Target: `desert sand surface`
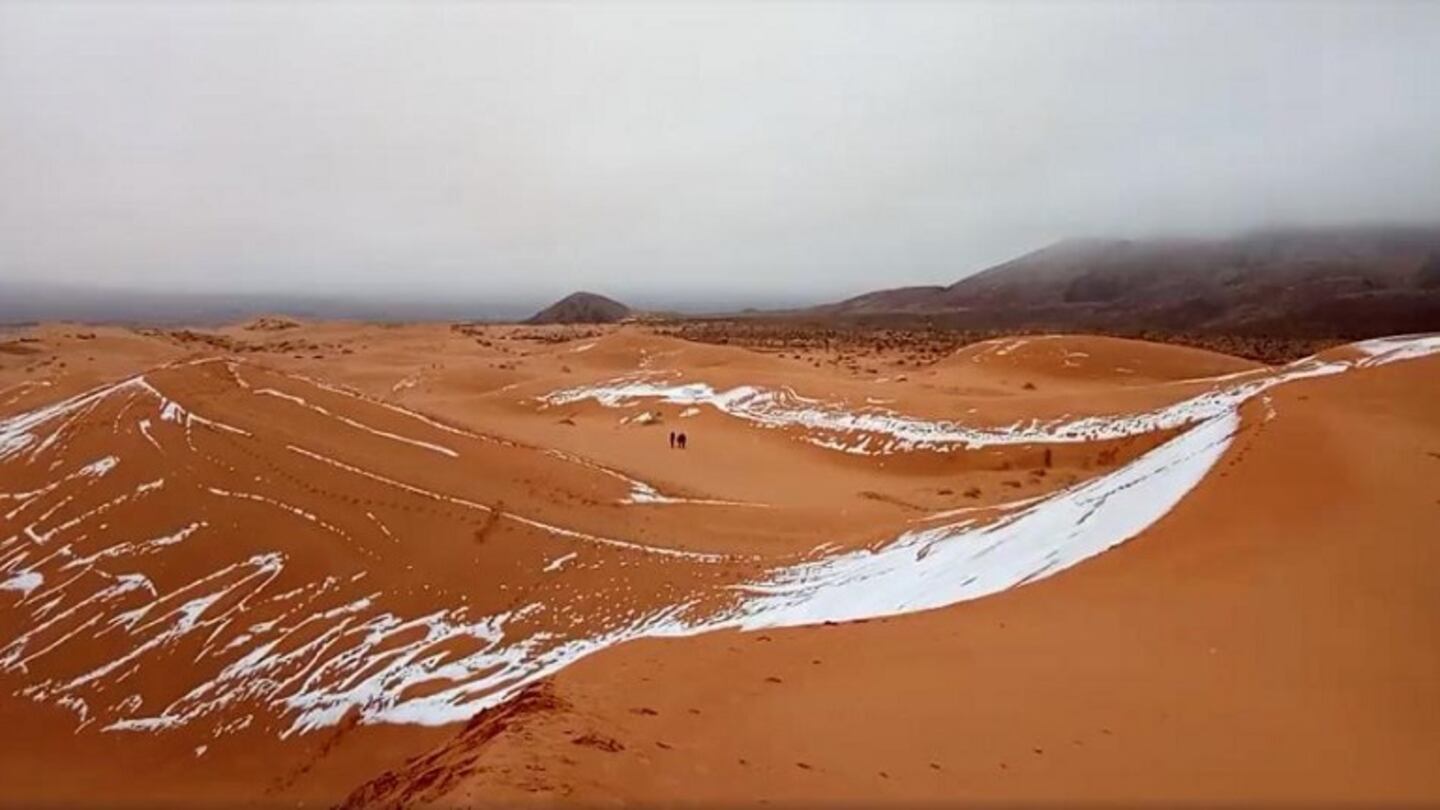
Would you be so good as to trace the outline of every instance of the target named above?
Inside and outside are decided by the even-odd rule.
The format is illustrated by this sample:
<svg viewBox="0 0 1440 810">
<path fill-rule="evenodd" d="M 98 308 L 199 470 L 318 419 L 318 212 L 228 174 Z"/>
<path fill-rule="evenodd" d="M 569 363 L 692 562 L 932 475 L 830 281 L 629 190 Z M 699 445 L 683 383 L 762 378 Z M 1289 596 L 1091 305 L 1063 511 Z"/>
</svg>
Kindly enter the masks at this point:
<svg viewBox="0 0 1440 810">
<path fill-rule="evenodd" d="M 774 352 L 682 340 L 638 323 L 604 327 L 306 322 L 275 316 L 217 329 L 144 329 L 49 323 L 0 333 L 0 728 L 0 804 L 221 803 L 298 806 L 468 805 L 512 801 L 794 803 L 819 800 L 1438 801 L 1440 600 L 1432 584 L 1440 559 L 1440 336 L 1366 340 L 1277 367 L 1199 349 L 1082 335 L 1006 336 L 917 361 L 877 345 L 863 364 L 833 363 L 806 349 Z"/>
</svg>

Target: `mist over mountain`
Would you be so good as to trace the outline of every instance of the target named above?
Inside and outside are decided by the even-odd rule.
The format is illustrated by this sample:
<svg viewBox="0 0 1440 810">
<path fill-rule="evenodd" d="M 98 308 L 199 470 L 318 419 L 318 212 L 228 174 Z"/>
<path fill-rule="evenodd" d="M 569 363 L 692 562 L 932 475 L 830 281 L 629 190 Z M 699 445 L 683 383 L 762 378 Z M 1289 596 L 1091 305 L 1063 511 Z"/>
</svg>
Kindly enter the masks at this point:
<svg viewBox="0 0 1440 810">
<path fill-rule="evenodd" d="M 946 286 L 909 287 L 880 290 L 810 310 L 810 315 L 855 316 L 902 313 L 944 316 L 946 323 L 974 328 L 1120 329 L 1141 328 L 1247 333 L 1361 336 L 1440 329 L 1440 225 L 1265 229 L 1223 238 L 1069 239 L 1000 264 Z"/>
</svg>

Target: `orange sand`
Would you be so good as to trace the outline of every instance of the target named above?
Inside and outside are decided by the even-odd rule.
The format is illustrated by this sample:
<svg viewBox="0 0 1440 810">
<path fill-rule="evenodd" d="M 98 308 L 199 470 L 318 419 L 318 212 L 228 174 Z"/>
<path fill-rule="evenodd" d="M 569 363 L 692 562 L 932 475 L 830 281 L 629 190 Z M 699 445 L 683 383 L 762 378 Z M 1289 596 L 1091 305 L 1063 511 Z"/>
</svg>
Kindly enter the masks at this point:
<svg viewBox="0 0 1440 810">
<path fill-rule="evenodd" d="M 245 801 L 266 803 L 465 804 L 533 797 L 585 801 L 1030 800 L 1437 801 L 1440 713 L 1432 696 L 1439 681 L 1436 519 L 1440 508 L 1440 359 L 1431 358 L 1286 384 L 1242 408 L 1245 429 L 1201 485 L 1141 537 L 1050 579 L 937 611 L 843 625 L 630 642 L 584 659 L 471 722 L 437 726 L 341 723 L 280 739 L 293 719 L 251 694 L 168 731 L 102 731 L 132 694 L 155 710 L 224 668 L 218 649 L 284 611 L 264 599 L 332 577 L 336 582 L 286 622 L 367 600 L 353 622 L 385 610 L 406 618 L 463 606 L 480 616 L 539 601 L 587 615 L 666 604 L 684 592 L 720 600 L 723 586 L 816 551 L 879 544 L 941 512 L 1039 496 L 1120 466 L 1174 433 L 1053 447 L 1048 467 L 1040 445 L 870 457 L 840 453 L 706 409 L 684 418 L 682 405 L 539 407 L 536 396 L 644 370 L 715 386 L 788 386 L 804 397 L 982 425 L 1146 411 L 1205 392 L 1219 375 L 1266 375 L 1264 366 L 1197 350 L 1075 335 L 977 344 L 925 368 L 857 376 L 794 359 L 652 336 L 642 329 L 271 324 L 183 334 L 55 324 L 8 335 L 0 361 L 0 416 L 15 415 L 136 373 L 203 422 L 166 421 L 152 395 L 133 387 L 108 395 L 30 459 L 0 462 L 0 492 L 32 492 L 107 452 L 121 459 L 111 474 L 69 482 L 0 524 L 0 537 L 47 530 L 157 478 L 165 484 L 53 536 L 77 557 L 203 521 L 193 538 L 133 561 L 161 595 L 154 612 L 181 606 L 187 583 L 260 553 L 285 554 L 284 570 L 249 602 L 236 589 L 198 613 L 216 626 L 143 651 L 128 668 L 74 688 L 94 722 L 25 689 L 59 683 L 124 655 L 145 635 L 82 626 L 84 610 L 41 631 L 27 666 L 0 671 L 0 802 Z M 0 641 L 10 640 L 116 580 L 102 559 L 58 593 L 72 600 L 33 620 L 37 600 L 0 590 Z M 732 503 L 625 504 L 630 478 L 670 496 Z M 300 649 L 348 621 L 342 615 L 298 627 L 281 644 Z M 453 659 L 477 643 L 450 637 L 430 652 Z M 662 556 L 641 546 L 721 556 L 715 563 Z M 666 446 L 670 429 L 692 437 L 684 455 Z M 633 546 L 600 545 L 577 535 L 622 538 Z M 650 409 L 658 424 L 620 423 Z"/>
</svg>

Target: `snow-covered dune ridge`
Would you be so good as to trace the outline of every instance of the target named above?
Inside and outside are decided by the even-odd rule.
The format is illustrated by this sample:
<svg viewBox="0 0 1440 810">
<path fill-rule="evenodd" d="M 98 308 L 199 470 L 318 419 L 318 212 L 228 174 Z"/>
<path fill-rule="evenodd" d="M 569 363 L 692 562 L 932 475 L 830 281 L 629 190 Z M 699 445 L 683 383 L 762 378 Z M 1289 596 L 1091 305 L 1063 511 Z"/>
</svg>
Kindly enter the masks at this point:
<svg viewBox="0 0 1440 810">
<path fill-rule="evenodd" d="M 968 425 L 960 421 L 923 419 L 871 404 L 855 408 L 803 396 L 792 390 L 739 386 L 718 392 L 706 382 L 672 383 L 675 374 L 644 372 L 596 384 L 555 391 L 540 398 L 546 407 L 592 400 L 606 407 L 621 407 L 648 401 L 688 406 L 708 406 L 730 416 L 767 428 L 800 428 L 806 442 L 852 454 L 881 455 L 926 450 L 942 452 L 999 445 L 1088 442 L 1123 438 L 1197 423 L 1230 411 L 1251 397 L 1291 380 L 1341 373 L 1354 367 L 1365 367 L 1432 354 L 1440 343 L 1440 335 L 1381 338 L 1352 345 L 1364 356 L 1357 360 L 1302 359 L 1260 377 L 1258 372 L 1216 378 L 1214 388 L 1190 398 L 1148 412 L 1022 422 L 1002 427 Z"/>
<path fill-rule="evenodd" d="M 1226 449 L 1240 422 L 1233 410 L 1210 419 L 1109 474 L 1071 488 L 980 525 L 972 519 L 906 533 L 877 551 L 859 550 L 804 563 L 773 573 L 767 580 L 743 587 L 748 597 L 733 620 L 744 629 L 871 618 L 935 608 L 992 594 L 1057 573 L 1134 537 L 1165 514 L 1200 482 Z"/>
</svg>

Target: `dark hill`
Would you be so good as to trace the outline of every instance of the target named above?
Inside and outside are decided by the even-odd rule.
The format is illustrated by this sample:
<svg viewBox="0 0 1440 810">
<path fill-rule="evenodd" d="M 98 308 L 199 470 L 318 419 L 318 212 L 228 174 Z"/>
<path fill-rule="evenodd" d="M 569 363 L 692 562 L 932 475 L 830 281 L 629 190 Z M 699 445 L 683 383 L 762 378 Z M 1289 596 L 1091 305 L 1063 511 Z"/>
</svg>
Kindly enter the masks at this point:
<svg viewBox="0 0 1440 810">
<path fill-rule="evenodd" d="M 631 311 L 626 305 L 604 296 L 587 292 L 576 292 L 560 300 L 539 312 L 524 322 L 530 324 L 550 324 L 615 323 L 630 317 Z"/>
</svg>

